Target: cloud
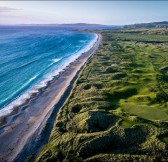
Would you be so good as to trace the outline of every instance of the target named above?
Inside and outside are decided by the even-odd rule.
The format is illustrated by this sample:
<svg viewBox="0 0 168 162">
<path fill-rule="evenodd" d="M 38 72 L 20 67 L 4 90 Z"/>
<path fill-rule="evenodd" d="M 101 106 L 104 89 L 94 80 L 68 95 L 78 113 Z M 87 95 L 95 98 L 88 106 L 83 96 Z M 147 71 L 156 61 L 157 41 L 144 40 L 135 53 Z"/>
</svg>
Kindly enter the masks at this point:
<svg viewBox="0 0 168 162">
<path fill-rule="evenodd" d="M 12 8 L 8 7 L 0 7 L 0 24 L 14 24 L 25 23 L 25 22 L 27 18 L 25 14 L 23 9 Z"/>
<path fill-rule="evenodd" d="M 6 13 L 18 11 L 22 10 L 24 9 L 19 9 L 6 7 L 0 7 L 0 15 L 2 13 Z"/>
</svg>

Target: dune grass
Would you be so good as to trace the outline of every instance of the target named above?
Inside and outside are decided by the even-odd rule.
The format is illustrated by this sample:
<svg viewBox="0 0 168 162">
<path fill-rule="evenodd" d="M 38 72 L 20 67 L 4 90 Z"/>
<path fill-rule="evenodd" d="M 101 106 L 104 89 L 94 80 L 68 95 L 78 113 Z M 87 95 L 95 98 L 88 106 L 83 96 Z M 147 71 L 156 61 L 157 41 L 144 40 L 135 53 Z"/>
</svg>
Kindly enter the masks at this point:
<svg viewBox="0 0 168 162">
<path fill-rule="evenodd" d="M 102 44 L 97 52 L 92 57 L 78 79 L 71 95 L 69 99 L 64 106 L 60 110 L 58 114 L 48 143 L 36 161 L 98 161 L 104 161 L 114 160 L 123 161 L 124 157 L 133 161 L 156 161 L 159 159 L 166 160 L 168 156 L 168 97 L 168 67 L 167 63 L 168 59 L 168 36 L 160 29 L 156 30 L 152 29 L 123 30 L 101 31 L 103 38 Z"/>
</svg>

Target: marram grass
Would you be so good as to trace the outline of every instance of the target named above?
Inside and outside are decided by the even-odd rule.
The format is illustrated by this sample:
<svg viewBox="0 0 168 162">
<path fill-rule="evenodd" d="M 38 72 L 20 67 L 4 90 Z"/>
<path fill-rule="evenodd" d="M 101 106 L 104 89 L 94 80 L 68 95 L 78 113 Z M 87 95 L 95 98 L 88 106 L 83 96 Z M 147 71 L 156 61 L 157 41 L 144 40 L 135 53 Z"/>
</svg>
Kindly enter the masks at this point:
<svg viewBox="0 0 168 162">
<path fill-rule="evenodd" d="M 165 29 L 140 29 L 130 30 L 101 31 L 103 41 L 98 51 L 93 55 L 80 75 L 69 98 L 64 106 L 60 110 L 55 121 L 54 127 L 47 145 L 46 145 L 36 161 L 40 162 L 51 161 L 88 161 L 92 162 L 107 161 L 166 161 L 168 156 L 168 67 L 168 37 Z"/>
</svg>

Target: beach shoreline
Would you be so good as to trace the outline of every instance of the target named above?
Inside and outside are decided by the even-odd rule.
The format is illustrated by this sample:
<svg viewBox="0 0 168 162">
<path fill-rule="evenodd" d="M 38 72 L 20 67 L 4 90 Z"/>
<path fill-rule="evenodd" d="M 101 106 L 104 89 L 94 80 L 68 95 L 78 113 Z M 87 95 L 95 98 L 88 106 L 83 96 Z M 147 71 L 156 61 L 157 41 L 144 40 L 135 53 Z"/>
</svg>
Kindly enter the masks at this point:
<svg viewBox="0 0 168 162">
<path fill-rule="evenodd" d="M 30 100 L 26 101 L 26 105 L 20 109 L 16 107 L 15 112 L 12 112 L 12 117 L 8 117 L 7 120 L 3 118 L 0 130 L 0 140 L 1 144 L 0 149 L 0 161 L 13 161 L 20 156 L 25 154 L 26 150 L 30 150 L 29 153 L 33 152 L 33 148 L 31 148 L 31 145 L 37 142 L 40 137 L 41 132 L 42 132 L 46 125 L 46 123 L 52 114 L 55 106 L 56 105 L 58 104 L 58 107 L 56 106 L 57 111 L 62 106 L 58 103 L 62 100 L 60 99 L 66 100 L 68 94 L 64 96 L 64 95 L 68 88 L 73 85 L 75 79 L 83 68 L 86 62 L 89 58 L 97 49 L 101 41 L 101 35 L 97 34 L 98 36 L 96 41 L 93 45 L 88 51 L 81 54 L 76 60 L 72 62 L 52 80 L 48 82 L 48 85 L 44 88 L 41 89 L 39 93 L 32 96 Z M 4 139 L 9 139 L 7 141 Z"/>
<path fill-rule="evenodd" d="M 41 92 L 45 91 L 45 90 L 50 84 L 51 83 L 58 79 L 61 75 L 71 64 L 73 62 L 79 57 L 81 56 L 79 55 L 75 58 L 71 58 L 71 61 L 69 61 L 58 70 L 57 68 L 56 71 L 53 71 L 53 74 L 50 74 L 51 76 L 44 78 L 36 84 L 35 84 L 33 88 L 33 86 L 16 98 L 15 98 L 9 103 L 1 109 L 0 110 L 0 129 L 5 125 L 7 125 L 10 121 L 10 117 L 15 115 L 16 114 L 20 113 L 20 112 L 22 109 L 24 107 L 29 104 L 30 104 L 31 100 L 32 100 L 41 94 Z M 97 39 L 97 34 L 93 33 L 95 36 L 95 37 L 90 43 L 90 44 L 77 53 L 82 54 L 80 53 L 84 53 L 90 49 L 96 41 Z M 43 82 L 43 85 L 41 85 L 41 82 Z"/>
</svg>

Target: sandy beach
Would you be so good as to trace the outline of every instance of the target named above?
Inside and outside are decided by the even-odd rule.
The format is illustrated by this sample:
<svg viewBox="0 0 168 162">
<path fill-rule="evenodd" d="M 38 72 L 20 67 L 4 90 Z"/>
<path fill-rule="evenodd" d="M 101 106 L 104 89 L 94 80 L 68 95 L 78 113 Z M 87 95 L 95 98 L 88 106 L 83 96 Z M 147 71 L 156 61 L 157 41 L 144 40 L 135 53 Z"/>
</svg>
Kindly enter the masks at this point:
<svg viewBox="0 0 168 162">
<path fill-rule="evenodd" d="M 22 161 L 35 151 L 40 149 L 41 145 L 45 143 L 49 135 L 49 130 L 46 135 L 45 129 L 51 130 L 51 128 L 47 128 L 47 124 L 50 120 L 50 118 L 54 120 L 56 113 L 62 105 L 68 96 L 73 84 L 77 77 L 79 73 L 83 68 L 85 64 L 88 59 L 97 49 L 101 41 L 101 37 L 99 34 L 97 40 L 90 50 L 84 53 L 77 59 L 68 66 L 57 76 L 53 80 L 48 83 L 47 87 L 41 89 L 39 93 L 32 96 L 30 100 L 25 103 L 22 107 L 16 109 L 12 114 L 12 116 L 9 116 L 7 120 L 3 119 L 0 119 L 3 123 L 0 128 L 0 161 L 6 162 L 17 161 L 21 161 L 20 157 L 22 157 Z"/>
</svg>

